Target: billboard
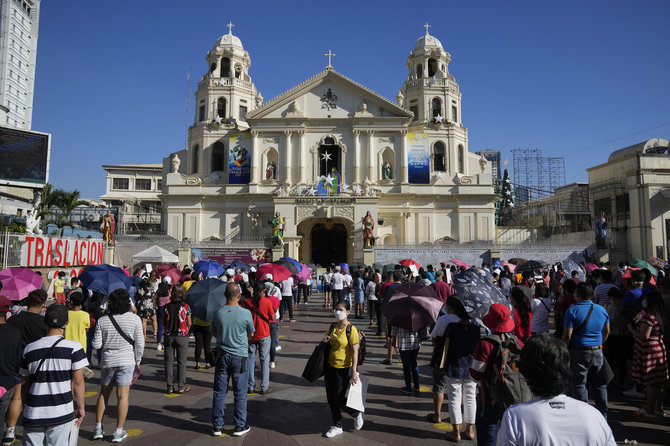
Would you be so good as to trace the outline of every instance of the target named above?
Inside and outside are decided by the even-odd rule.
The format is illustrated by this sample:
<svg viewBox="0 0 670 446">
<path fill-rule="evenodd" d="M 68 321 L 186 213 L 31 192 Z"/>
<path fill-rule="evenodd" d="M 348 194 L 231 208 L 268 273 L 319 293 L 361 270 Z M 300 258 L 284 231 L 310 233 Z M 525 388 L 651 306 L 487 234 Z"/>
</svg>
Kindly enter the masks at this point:
<svg viewBox="0 0 670 446">
<path fill-rule="evenodd" d="M 5 127 L 0 127 L 0 184 L 36 188 L 42 188 L 48 180 L 50 149 L 50 134 L 21 130 Z"/>
<path fill-rule="evenodd" d="M 229 142 L 230 147 L 229 154 L 229 184 L 247 184 L 250 182 L 251 164 L 251 137 L 250 133 L 234 133 L 230 135 Z"/>
<path fill-rule="evenodd" d="M 408 133 L 407 137 L 408 145 L 408 179 L 410 184 L 430 184 L 430 161 L 428 133 Z"/>
<path fill-rule="evenodd" d="M 201 260 L 213 260 L 218 262 L 223 266 L 230 264 L 234 259 L 245 263 L 251 266 L 258 264 L 266 263 L 272 261 L 272 254 L 271 250 L 264 248 L 192 248 L 191 255 L 191 260 L 194 264 Z"/>
</svg>

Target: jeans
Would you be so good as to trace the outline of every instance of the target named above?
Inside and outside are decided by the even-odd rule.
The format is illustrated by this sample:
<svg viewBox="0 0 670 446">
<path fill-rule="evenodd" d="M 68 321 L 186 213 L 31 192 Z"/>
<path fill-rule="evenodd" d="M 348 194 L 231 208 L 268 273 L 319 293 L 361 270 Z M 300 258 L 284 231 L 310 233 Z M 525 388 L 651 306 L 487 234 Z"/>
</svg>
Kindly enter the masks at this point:
<svg viewBox="0 0 670 446">
<path fill-rule="evenodd" d="M 271 345 L 269 354 L 271 362 L 274 362 L 276 353 L 275 349 L 278 345 L 278 340 L 279 326 L 278 322 L 269 322 L 270 331 Z"/>
<path fill-rule="evenodd" d="M 450 423 L 459 425 L 464 422 L 467 424 L 475 424 L 476 411 L 477 403 L 476 399 L 477 389 L 477 383 L 469 378 L 463 379 L 447 377 L 447 388 L 449 415 Z M 461 395 L 463 404 L 463 413 L 461 413 Z"/>
<path fill-rule="evenodd" d="M 158 306 L 156 314 L 157 324 L 157 335 L 156 333 L 157 344 L 161 344 L 161 342 L 163 334 L 163 324 L 164 306 Z"/>
<path fill-rule="evenodd" d="M 68 446 L 73 422 L 71 421 L 59 425 L 44 427 L 24 427 L 24 431 L 22 439 L 22 445 L 27 446 L 42 446 L 46 445 L 51 446 Z"/>
<path fill-rule="evenodd" d="M 9 405 L 13 398 L 15 389 L 13 386 L 11 389 L 7 390 L 5 394 L 0 398 L 0 433 L 4 432 L 5 428 L 5 423 L 6 415 Z"/>
<path fill-rule="evenodd" d="M 93 351 L 92 342 L 94 334 L 94 327 L 90 327 L 92 328 L 86 331 L 87 339 L 87 347 L 86 352 L 87 360 L 92 368 L 92 355 Z M 101 363 L 102 349 L 98 349 L 96 352 L 97 363 L 99 367 Z"/>
<path fill-rule="evenodd" d="M 249 341 L 247 366 L 248 368 L 248 385 L 249 389 L 254 389 L 255 385 L 255 361 L 256 353 L 258 350 L 259 354 L 261 375 L 261 390 L 266 391 L 269 386 L 269 377 L 270 373 L 269 364 L 269 354 L 271 343 L 271 337 L 267 336 L 257 341 Z"/>
<path fill-rule="evenodd" d="M 280 319 L 283 319 L 286 308 L 288 308 L 289 316 L 290 319 L 293 319 L 293 304 L 292 306 L 293 300 L 293 296 L 282 296 L 282 299 L 280 303 Z"/>
<path fill-rule="evenodd" d="M 200 364 L 201 354 L 204 348 L 204 358 L 206 363 L 211 364 L 212 359 L 211 356 L 211 344 L 212 334 L 209 326 L 194 325 L 192 327 L 192 332 L 195 338 L 195 362 Z"/>
<path fill-rule="evenodd" d="M 419 350 L 418 348 L 411 350 L 400 350 L 400 356 L 402 361 L 403 367 L 403 371 L 405 383 L 405 388 L 411 388 L 411 383 L 413 379 L 414 383 L 414 388 L 419 390 L 419 379 L 417 359 Z"/>
<path fill-rule="evenodd" d="M 136 366 L 134 365 L 126 365 L 124 366 L 119 366 L 106 368 L 102 368 L 100 380 L 101 385 L 106 386 L 114 385 L 119 386 L 131 386 L 133 376 Z"/>
<path fill-rule="evenodd" d="M 298 303 L 299 305 L 299 288 L 295 288 L 292 293 L 293 293 L 293 301 L 297 307 Z"/>
<path fill-rule="evenodd" d="M 341 300 L 343 299 L 343 289 L 333 289 L 332 292 L 332 301 L 333 309 L 337 303 Z"/>
<path fill-rule="evenodd" d="M 242 428 L 246 425 L 247 409 L 247 383 L 246 358 L 225 353 L 223 353 L 216 365 L 215 370 L 213 393 L 212 426 L 216 429 L 221 429 L 224 425 L 225 418 L 224 414 L 226 394 L 229 386 L 229 379 L 231 379 L 234 396 L 234 419 L 235 427 Z"/>
<path fill-rule="evenodd" d="M 179 390 L 183 389 L 186 385 L 187 353 L 189 337 L 187 336 L 168 335 L 170 336 L 165 336 L 164 343 L 164 361 L 167 385 L 171 386 L 175 385 Z M 178 371 L 177 380 L 175 383 L 173 368 L 175 356 L 177 360 L 177 367 Z"/>
<path fill-rule="evenodd" d="M 477 406 L 477 414 L 475 426 L 476 426 L 477 444 L 479 446 L 495 446 L 497 441 L 498 433 L 504 411 L 499 410 L 493 406 L 482 406 L 481 400 Z"/>
<path fill-rule="evenodd" d="M 581 401 L 588 402 L 588 396 L 587 385 L 591 385 L 593 392 L 593 398 L 597 409 L 607 418 L 607 407 L 608 397 L 606 383 L 600 378 L 599 373 L 603 365 L 604 359 L 603 353 L 601 349 L 595 350 L 581 350 L 573 347 L 570 351 L 570 366 L 572 374 L 572 397 Z"/>
<path fill-rule="evenodd" d="M 324 377 L 328 404 L 331 411 L 332 425 L 340 427 L 342 418 L 341 411 L 343 410 L 353 417 L 358 416 L 359 412 L 346 406 L 346 393 L 348 388 L 349 380 L 350 368 L 335 368 L 326 363 L 325 375 Z"/>
</svg>

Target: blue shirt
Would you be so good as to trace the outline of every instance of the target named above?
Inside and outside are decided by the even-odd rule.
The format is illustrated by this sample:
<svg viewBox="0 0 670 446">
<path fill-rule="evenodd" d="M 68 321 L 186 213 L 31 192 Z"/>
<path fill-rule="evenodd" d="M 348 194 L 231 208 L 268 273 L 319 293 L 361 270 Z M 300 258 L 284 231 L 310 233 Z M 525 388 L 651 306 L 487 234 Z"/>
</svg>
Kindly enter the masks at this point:
<svg viewBox="0 0 670 446">
<path fill-rule="evenodd" d="M 242 357 L 248 357 L 248 335 L 254 333 L 255 329 L 253 323 L 251 312 L 248 310 L 239 306 L 225 306 L 216 311 L 211 324 L 211 331 L 216 333 L 216 347 L 229 354 Z"/>
<path fill-rule="evenodd" d="M 569 344 L 574 347 L 585 347 L 603 345 L 602 331 L 605 325 L 610 323 L 610 318 L 605 308 L 588 300 L 575 304 L 566 311 L 564 324 L 565 328 L 573 328 L 573 333 Z M 586 318 L 591 307 L 594 307 L 587 323 L 576 333 L 574 330 L 581 325 Z"/>
<path fill-rule="evenodd" d="M 433 271 L 427 271 L 427 273 L 428 279 L 432 282 L 430 283 L 435 283 L 436 281 L 435 272 Z"/>
</svg>

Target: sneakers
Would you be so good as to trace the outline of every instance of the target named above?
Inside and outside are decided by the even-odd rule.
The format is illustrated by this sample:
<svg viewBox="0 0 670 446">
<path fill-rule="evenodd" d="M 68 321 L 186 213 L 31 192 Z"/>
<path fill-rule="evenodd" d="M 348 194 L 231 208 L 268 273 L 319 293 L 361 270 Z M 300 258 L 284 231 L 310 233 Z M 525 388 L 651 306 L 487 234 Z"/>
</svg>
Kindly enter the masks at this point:
<svg viewBox="0 0 670 446">
<path fill-rule="evenodd" d="M 343 429 L 341 427 L 335 426 L 331 426 L 330 429 L 323 435 L 327 438 L 331 438 L 334 437 L 343 433 Z"/>
<path fill-rule="evenodd" d="M 250 426 L 248 425 L 243 426 L 245 427 L 235 427 L 235 429 L 233 435 L 234 436 L 239 437 L 245 435 L 250 430 Z"/>
<path fill-rule="evenodd" d="M 292 322 L 296 322 L 297 321 L 293 318 L 291 318 L 289 322 L 294 323 Z"/>
<path fill-rule="evenodd" d="M 104 431 L 103 428 L 99 428 L 101 429 L 94 429 L 92 439 L 94 440 L 103 439 L 104 435 Z"/>
<path fill-rule="evenodd" d="M 156 350 L 158 351 L 162 351 L 164 350 L 162 344 L 157 344 Z"/>
<path fill-rule="evenodd" d="M 211 435 L 217 437 L 222 435 L 222 429 L 221 427 L 217 428 L 218 427 L 212 427 L 212 431 Z"/>
<path fill-rule="evenodd" d="M 272 387 L 268 387 L 266 390 L 262 390 L 262 388 L 259 393 L 262 395 L 268 394 L 273 392 L 273 391 Z"/>
<path fill-rule="evenodd" d="M 641 392 L 638 392 L 635 387 L 634 387 L 630 389 L 622 392 L 622 395 L 627 397 L 634 398 L 644 398 L 646 397 L 645 393 Z"/>
<path fill-rule="evenodd" d="M 279 345 L 278 344 L 275 348 L 275 352 L 281 351 L 282 347 Z"/>
<path fill-rule="evenodd" d="M 392 364 L 391 360 L 387 359 L 384 359 L 384 360 L 380 362 L 385 365 L 390 365 Z"/>
<path fill-rule="evenodd" d="M 359 413 L 354 419 L 354 430 L 361 430 L 361 429 L 363 426 L 364 422 L 363 418 L 363 414 L 364 413 L 360 412 Z"/>
<path fill-rule="evenodd" d="M 273 369 L 277 366 L 276 365 L 274 361 L 271 361 L 270 364 L 270 368 Z"/>
<path fill-rule="evenodd" d="M 409 387 L 404 387 L 400 388 L 400 391 L 406 394 L 411 394 L 412 392 L 411 388 Z"/>
<path fill-rule="evenodd" d="M 16 438 L 12 436 L 7 436 L 2 439 L 2 446 L 10 446 L 14 440 Z"/>
<path fill-rule="evenodd" d="M 121 430 L 121 432 L 115 432 L 115 433 L 111 441 L 113 442 L 111 443 L 118 443 L 125 439 L 128 435 L 126 431 L 125 430 Z"/>
</svg>

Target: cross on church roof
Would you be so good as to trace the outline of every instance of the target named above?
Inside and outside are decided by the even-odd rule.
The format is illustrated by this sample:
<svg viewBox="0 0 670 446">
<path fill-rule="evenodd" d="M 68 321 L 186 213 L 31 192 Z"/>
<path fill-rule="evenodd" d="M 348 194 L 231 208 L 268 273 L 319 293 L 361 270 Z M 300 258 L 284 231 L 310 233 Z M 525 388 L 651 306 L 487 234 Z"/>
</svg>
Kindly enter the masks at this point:
<svg viewBox="0 0 670 446">
<path fill-rule="evenodd" d="M 327 57 L 328 57 L 328 63 L 327 68 L 332 68 L 331 59 L 335 54 L 331 52 L 330 48 L 328 51 L 329 52 L 323 55 Z"/>
<path fill-rule="evenodd" d="M 432 26 L 427 23 L 429 22 L 426 22 L 423 26 L 426 30 L 426 35 L 430 34 L 429 33 L 428 29 Z"/>
<path fill-rule="evenodd" d="M 236 26 L 230 22 L 228 22 L 230 23 L 226 25 L 229 29 L 229 33 L 227 34 L 232 35 L 232 27 Z"/>
</svg>

